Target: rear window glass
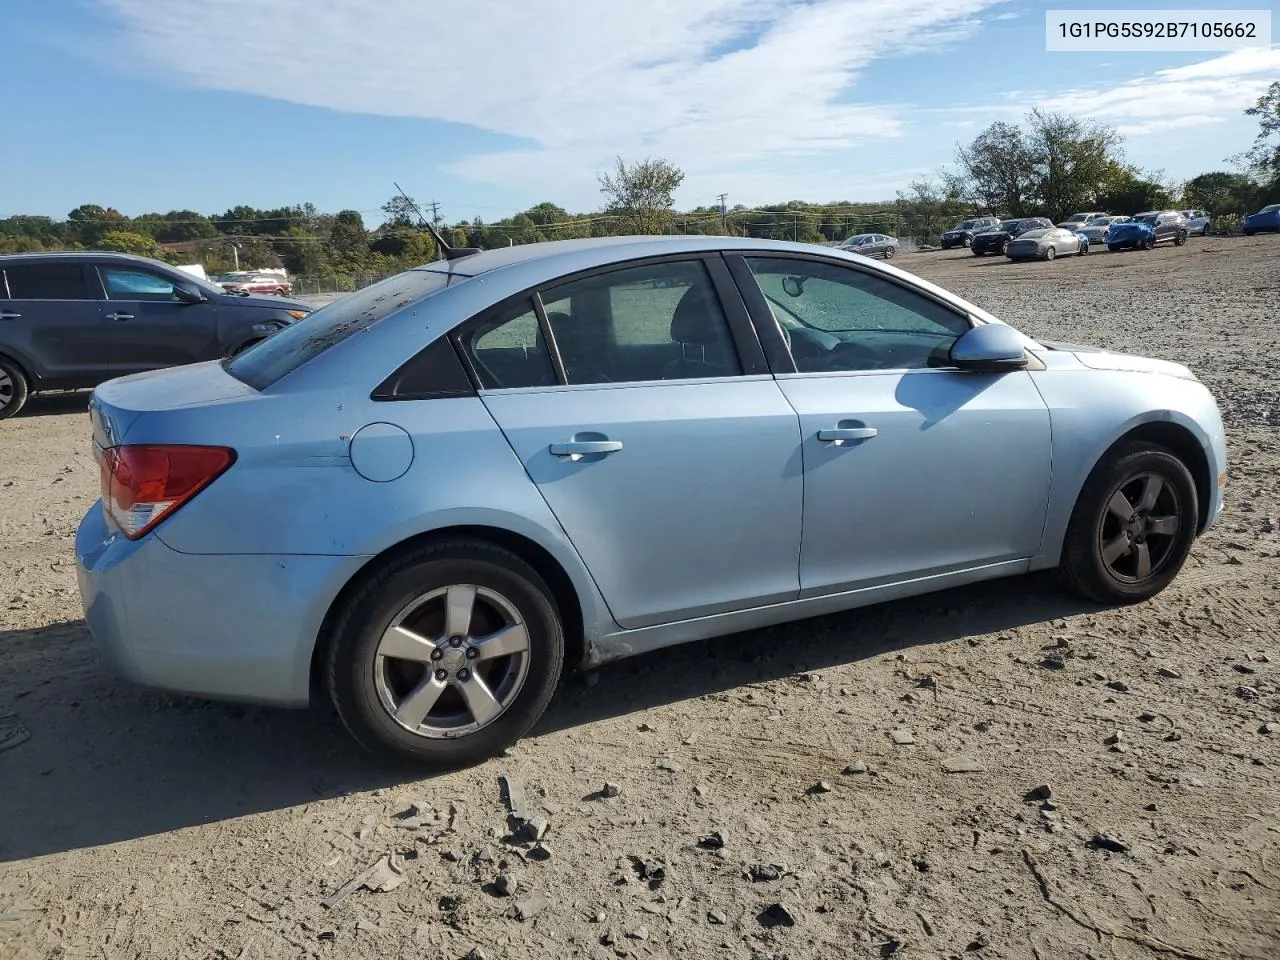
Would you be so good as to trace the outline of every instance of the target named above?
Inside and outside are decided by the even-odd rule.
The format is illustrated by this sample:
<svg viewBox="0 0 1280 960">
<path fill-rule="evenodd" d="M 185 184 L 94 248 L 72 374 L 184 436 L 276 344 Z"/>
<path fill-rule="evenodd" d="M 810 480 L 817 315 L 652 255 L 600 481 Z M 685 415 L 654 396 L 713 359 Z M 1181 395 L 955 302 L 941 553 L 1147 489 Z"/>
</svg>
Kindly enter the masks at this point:
<svg viewBox="0 0 1280 960">
<path fill-rule="evenodd" d="M 20 264 L 3 267 L 6 283 L 0 285 L 0 289 L 7 287 L 11 298 L 17 300 L 84 300 L 89 298 L 82 265 L 78 262 L 64 263 Z"/>
<path fill-rule="evenodd" d="M 232 375 L 258 390 L 264 389 L 353 334 L 366 330 L 387 316 L 466 277 L 422 270 L 411 270 L 382 281 L 328 304 L 282 330 L 256 346 L 224 363 L 225 369 Z"/>
</svg>

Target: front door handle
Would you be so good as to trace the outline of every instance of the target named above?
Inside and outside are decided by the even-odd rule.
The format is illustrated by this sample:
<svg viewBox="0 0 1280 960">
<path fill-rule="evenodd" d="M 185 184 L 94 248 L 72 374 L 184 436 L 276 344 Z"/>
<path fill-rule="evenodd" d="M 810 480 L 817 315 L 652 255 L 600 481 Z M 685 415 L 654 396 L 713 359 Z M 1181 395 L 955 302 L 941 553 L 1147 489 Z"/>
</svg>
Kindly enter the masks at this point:
<svg viewBox="0 0 1280 960">
<path fill-rule="evenodd" d="M 7 311 L 0 311 L 0 320 L 20 319 L 21 314 L 17 312 Z"/>
<path fill-rule="evenodd" d="M 552 455 L 560 457 L 575 457 L 584 455 L 607 454 L 621 450 L 623 445 L 621 441 L 611 440 L 593 440 L 550 444 L 550 451 Z"/>
<path fill-rule="evenodd" d="M 107 314 L 105 319 L 117 321 L 125 321 L 134 319 L 134 315 L 120 312 Z"/>
<path fill-rule="evenodd" d="M 858 441 L 872 439 L 878 435 L 878 429 L 873 427 L 859 427 L 855 428 L 840 428 L 819 430 L 817 436 L 820 441 L 834 443 L 849 441 Z"/>
</svg>

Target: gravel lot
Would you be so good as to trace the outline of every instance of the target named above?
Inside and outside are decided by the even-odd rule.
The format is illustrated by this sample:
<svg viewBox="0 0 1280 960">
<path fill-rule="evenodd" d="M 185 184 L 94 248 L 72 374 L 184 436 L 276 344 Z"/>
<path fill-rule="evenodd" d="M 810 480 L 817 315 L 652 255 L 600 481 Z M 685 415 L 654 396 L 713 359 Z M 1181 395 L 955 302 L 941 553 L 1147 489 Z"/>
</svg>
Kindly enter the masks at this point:
<svg viewBox="0 0 1280 960">
<path fill-rule="evenodd" d="M 1018 264 L 956 252 L 903 255 L 894 262 L 969 297 L 1031 334 L 1145 353 L 1189 363 L 1218 393 L 1228 421 L 1231 474 L 1226 512 L 1168 592 L 1137 609 L 1101 609 L 1076 602 L 1047 576 L 1010 580 L 647 655 L 568 682 L 537 732 L 502 759 L 430 780 L 366 760 L 324 714 L 279 712 L 166 697 L 122 684 L 104 670 L 79 615 L 71 553 L 74 528 L 98 489 L 82 396 L 35 401 L 28 414 L 0 424 L 0 535 L 0 958 L 208 958 L 543 957 L 1270 958 L 1280 956 L 1280 407 L 1272 365 L 1280 358 L 1280 237 L 1193 240 L 1184 248 Z M 502 776 L 514 778 L 549 829 L 541 850 L 507 843 Z M 321 901 L 388 854 L 404 857 L 394 890 L 359 890 L 329 909 Z M 500 872 L 517 881 L 513 897 L 493 886 Z M 1048 647 L 1062 656 L 1060 669 L 1042 667 Z"/>
</svg>

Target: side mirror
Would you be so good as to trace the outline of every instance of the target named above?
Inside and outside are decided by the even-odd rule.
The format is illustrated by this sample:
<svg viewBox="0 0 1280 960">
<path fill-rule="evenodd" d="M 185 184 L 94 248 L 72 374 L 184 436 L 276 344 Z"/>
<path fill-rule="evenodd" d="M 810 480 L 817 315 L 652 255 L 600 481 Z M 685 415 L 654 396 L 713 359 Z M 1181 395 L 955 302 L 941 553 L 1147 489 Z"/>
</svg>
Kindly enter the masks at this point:
<svg viewBox="0 0 1280 960">
<path fill-rule="evenodd" d="M 195 284 L 183 281 L 179 281 L 174 284 L 173 294 L 175 299 L 186 304 L 194 304 L 206 302 L 208 298 L 204 294 Z"/>
<path fill-rule="evenodd" d="M 1002 324 L 982 324 L 966 332 L 952 345 L 949 355 L 950 363 L 958 369 L 977 372 L 1002 372 L 1025 369 L 1029 363 L 1022 341 L 1016 332 Z"/>
</svg>

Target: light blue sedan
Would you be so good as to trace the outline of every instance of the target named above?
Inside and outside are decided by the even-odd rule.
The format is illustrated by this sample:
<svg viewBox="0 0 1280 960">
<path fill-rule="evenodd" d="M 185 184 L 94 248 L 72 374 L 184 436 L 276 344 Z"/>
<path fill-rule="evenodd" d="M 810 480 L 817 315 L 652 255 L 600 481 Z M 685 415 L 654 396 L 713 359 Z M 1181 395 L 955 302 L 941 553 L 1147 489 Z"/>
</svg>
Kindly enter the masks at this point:
<svg viewBox="0 0 1280 960">
<path fill-rule="evenodd" d="M 235 358 L 126 377 L 99 386 L 90 403 L 95 452 L 102 465 L 102 499 L 82 520 L 75 547 L 86 621 L 123 676 L 170 691 L 296 707 L 326 697 L 361 744 L 447 768 L 490 756 L 524 734 L 548 705 L 562 673 L 670 645 L 1050 567 L 1078 592 L 1103 603 L 1143 602 L 1165 588 L 1222 507 L 1226 470 L 1223 425 L 1212 394 L 1181 364 L 1029 339 L 976 306 L 889 264 L 806 244 L 685 236 L 564 241 L 459 255 L 406 272 L 327 306 Z"/>
</svg>

